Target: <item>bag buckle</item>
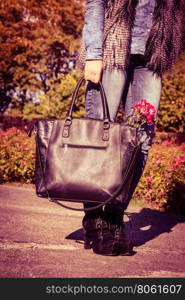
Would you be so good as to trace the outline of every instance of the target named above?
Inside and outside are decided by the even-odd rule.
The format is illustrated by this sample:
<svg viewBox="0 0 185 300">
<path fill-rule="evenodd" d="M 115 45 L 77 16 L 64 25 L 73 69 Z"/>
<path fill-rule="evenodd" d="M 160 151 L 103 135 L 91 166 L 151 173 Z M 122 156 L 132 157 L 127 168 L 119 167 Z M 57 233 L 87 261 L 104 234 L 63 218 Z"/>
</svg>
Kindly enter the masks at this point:
<svg viewBox="0 0 185 300">
<path fill-rule="evenodd" d="M 62 136 L 65 138 L 69 137 L 69 133 L 71 124 L 72 124 L 72 120 L 71 117 L 67 117 L 65 120 L 65 124 L 63 130 Z"/>
<path fill-rule="evenodd" d="M 103 141 L 108 141 L 109 139 L 109 132 L 110 124 L 108 120 L 104 120 L 103 131 L 103 138 L 102 136 Z"/>
<path fill-rule="evenodd" d="M 66 126 L 70 126 L 72 123 L 72 119 L 69 117 L 68 116 L 65 120 L 65 124 Z"/>
</svg>

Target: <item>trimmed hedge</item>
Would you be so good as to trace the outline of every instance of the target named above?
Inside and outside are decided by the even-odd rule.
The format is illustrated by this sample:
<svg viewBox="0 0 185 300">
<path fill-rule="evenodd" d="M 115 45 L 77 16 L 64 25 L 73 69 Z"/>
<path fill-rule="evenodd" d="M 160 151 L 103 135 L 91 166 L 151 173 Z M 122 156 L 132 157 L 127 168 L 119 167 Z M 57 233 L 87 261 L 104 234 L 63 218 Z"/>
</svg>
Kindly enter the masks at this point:
<svg viewBox="0 0 185 300">
<path fill-rule="evenodd" d="M 33 183 L 35 165 L 34 161 L 35 151 L 35 143 L 33 137 L 29 138 L 27 134 L 16 128 L 12 127 L 6 131 L 0 131 L 0 139 L 1 143 L 0 144 L 0 183 L 9 182 L 13 182 L 18 181 L 16 182 Z"/>
<path fill-rule="evenodd" d="M 180 135 L 164 133 L 157 133 L 154 142 L 153 146 L 150 151 L 149 156 L 145 170 L 134 194 L 133 201 L 139 202 L 142 201 L 145 206 L 185 214 L 185 135 Z M 0 183 L 11 182 L 15 182 L 34 183 L 35 158 L 35 147 L 34 134 L 30 139 L 26 133 L 16 128 L 12 128 L 5 131 L 0 131 Z"/>
<path fill-rule="evenodd" d="M 185 54 L 183 54 L 181 58 L 176 65 L 173 70 L 169 72 L 164 74 L 162 82 L 163 83 L 162 92 L 159 109 L 157 122 L 157 126 L 158 130 L 162 131 L 171 132 L 181 132 L 181 133 L 185 132 Z"/>
</svg>

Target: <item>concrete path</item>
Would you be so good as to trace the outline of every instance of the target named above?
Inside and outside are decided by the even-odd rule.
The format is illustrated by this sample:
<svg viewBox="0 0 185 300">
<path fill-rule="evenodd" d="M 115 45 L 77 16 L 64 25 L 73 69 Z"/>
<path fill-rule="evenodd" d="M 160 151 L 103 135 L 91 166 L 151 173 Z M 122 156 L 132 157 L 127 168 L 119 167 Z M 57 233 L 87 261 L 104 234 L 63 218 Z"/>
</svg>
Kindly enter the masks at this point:
<svg viewBox="0 0 185 300">
<path fill-rule="evenodd" d="M 185 217 L 161 212 L 146 208 L 140 208 L 133 205 L 129 205 L 128 212 L 132 212 L 130 221 L 125 217 L 126 226 L 128 234 L 134 244 L 135 255 L 128 257 L 121 256 L 113 257 L 101 256 L 94 254 L 92 250 L 83 250 L 83 233 L 81 225 L 81 221 L 84 213 L 69 210 L 47 200 L 48 199 L 38 198 L 35 194 L 34 186 L 22 187 L 11 185 L 0 185 L 0 277 L 18 278 L 22 277 L 37 278 L 90 278 L 94 277 L 99 278 L 133 278 L 146 277 L 155 278 L 162 277 L 185 278 L 185 241 L 184 237 L 185 227 Z M 82 204 L 72 204 L 73 206 L 81 208 Z"/>
</svg>

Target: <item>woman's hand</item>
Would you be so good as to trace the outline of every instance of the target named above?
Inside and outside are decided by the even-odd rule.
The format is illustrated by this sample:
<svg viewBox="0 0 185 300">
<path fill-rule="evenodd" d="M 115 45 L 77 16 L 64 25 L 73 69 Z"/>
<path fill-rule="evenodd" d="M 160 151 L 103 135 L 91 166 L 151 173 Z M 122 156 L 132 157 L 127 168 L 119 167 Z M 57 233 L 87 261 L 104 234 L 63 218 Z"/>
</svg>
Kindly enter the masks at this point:
<svg viewBox="0 0 185 300">
<path fill-rule="evenodd" d="M 94 83 L 98 83 L 100 81 L 103 67 L 103 64 L 102 60 L 87 60 L 85 63 L 85 71 L 84 76 L 86 80 L 89 80 Z"/>
</svg>

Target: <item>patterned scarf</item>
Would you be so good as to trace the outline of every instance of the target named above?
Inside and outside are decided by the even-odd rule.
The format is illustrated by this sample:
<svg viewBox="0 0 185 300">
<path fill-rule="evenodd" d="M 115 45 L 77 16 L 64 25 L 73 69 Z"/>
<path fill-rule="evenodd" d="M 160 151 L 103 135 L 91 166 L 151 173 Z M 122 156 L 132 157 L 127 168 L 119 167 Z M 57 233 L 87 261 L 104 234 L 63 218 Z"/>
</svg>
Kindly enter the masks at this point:
<svg viewBox="0 0 185 300">
<path fill-rule="evenodd" d="M 182 21 L 185 16 L 184 11 L 184 0 L 155 0 L 156 4 L 153 16 L 153 22 L 149 37 L 147 41 L 145 55 L 145 59 L 147 62 L 147 67 L 159 75 L 168 70 L 174 65 L 182 49 Z M 112 69 L 115 68 L 122 69 L 128 66 L 129 62 L 130 53 L 131 33 L 134 22 L 136 6 L 139 0 L 109 0 L 106 5 L 105 12 L 104 40 L 103 44 L 104 54 L 103 56 L 104 68 Z M 82 45 L 77 62 L 77 67 L 83 69 L 85 58 L 85 50 L 83 45 Z"/>
</svg>

